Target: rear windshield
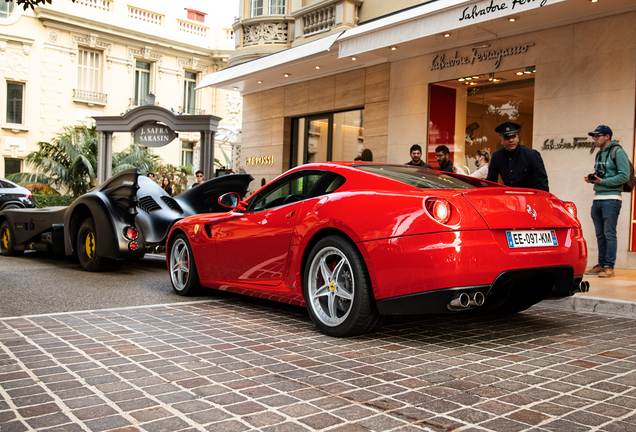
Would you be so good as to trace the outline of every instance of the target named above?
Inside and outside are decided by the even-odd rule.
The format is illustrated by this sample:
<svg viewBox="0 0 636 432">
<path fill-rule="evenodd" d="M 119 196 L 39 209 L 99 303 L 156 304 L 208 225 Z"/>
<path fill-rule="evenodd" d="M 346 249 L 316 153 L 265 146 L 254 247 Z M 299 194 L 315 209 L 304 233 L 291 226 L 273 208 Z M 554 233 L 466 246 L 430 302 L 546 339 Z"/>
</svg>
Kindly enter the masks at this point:
<svg viewBox="0 0 636 432">
<path fill-rule="evenodd" d="M 471 189 L 475 187 L 465 182 L 450 176 L 426 168 L 403 165 L 356 165 L 352 167 L 387 177 L 415 187 L 421 189 Z"/>
</svg>

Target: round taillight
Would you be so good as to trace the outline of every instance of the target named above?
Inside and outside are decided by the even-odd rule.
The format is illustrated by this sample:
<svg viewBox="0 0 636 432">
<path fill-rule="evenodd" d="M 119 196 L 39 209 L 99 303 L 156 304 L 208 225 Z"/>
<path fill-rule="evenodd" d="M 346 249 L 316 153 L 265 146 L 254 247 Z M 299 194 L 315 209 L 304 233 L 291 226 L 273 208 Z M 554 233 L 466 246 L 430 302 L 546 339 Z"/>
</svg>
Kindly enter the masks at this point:
<svg viewBox="0 0 636 432">
<path fill-rule="evenodd" d="M 131 251 L 136 251 L 138 248 L 138 243 L 134 241 L 132 242 L 130 242 L 128 246 Z"/>
<path fill-rule="evenodd" d="M 124 229 L 124 235 L 127 239 L 132 240 L 136 240 L 138 237 L 138 232 L 136 228 L 132 227 L 129 226 Z"/>
<path fill-rule="evenodd" d="M 433 218 L 436 221 L 442 224 L 444 224 L 448 222 L 451 216 L 451 207 L 449 202 L 443 199 L 439 198 L 430 198 L 426 200 L 426 207 L 429 213 Z"/>
<path fill-rule="evenodd" d="M 577 218 L 577 210 L 576 205 L 572 202 L 564 202 L 564 205 L 570 214 L 576 218 Z"/>
</svg>

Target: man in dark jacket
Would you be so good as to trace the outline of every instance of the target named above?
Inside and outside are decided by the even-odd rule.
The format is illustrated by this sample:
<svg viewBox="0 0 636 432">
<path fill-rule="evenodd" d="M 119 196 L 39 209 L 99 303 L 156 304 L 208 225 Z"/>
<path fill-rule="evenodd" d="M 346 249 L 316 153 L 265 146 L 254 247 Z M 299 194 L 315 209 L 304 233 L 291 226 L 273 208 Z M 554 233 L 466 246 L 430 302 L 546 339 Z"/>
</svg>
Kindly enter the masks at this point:
<svg viewBox="0 0 636 432">
<path fill-rule="evenodd" d="M 521 126 L 512 122 L 505 122 L 498 126 L 495 130 L 500 136 L 500 142 L 504 148 L 497 151 L 492 155 L 488 173 L 487 180 L 497 182 L 500 175 L 504 184 L 508 186 L 515 187 L 529 188 L 549 191 L 548 179 L 542 158 L 539 152 L 535 150 L 519 144 L 519 133 Z"/>
<path fill-rule="evenodd" d="M 411 146 L 410 151 L 411 161 L 407 162 L 406 165 L 419 166 L 430 169 L 432 169 L 432 167 L 421 159 L 422 155 L 422 150 L 421 145 L 415 144 Z"/>
</svg>

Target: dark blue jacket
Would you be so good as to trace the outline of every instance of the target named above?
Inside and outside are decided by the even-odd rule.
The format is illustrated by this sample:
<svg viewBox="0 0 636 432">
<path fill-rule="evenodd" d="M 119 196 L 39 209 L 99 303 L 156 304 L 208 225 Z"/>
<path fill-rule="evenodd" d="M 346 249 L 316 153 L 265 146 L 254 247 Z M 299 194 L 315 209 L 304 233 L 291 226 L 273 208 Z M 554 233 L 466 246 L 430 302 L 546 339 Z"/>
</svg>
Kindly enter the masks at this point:
<svg viewBox="0 0 636 432">
<path fill-rule="evenodd" d="M 529 188 L 549 191 L 548 179 L 542 158 L 539 152 L 535 150 L 521 145 L 519 145 L 511 154 L 504 148 L 497 151 L 492 155 L 489 167 L 488 175 L 486 179 L 490 181 L 497 182 L 500 175 L 505 185 L 515 187 Z"/>
</svg>

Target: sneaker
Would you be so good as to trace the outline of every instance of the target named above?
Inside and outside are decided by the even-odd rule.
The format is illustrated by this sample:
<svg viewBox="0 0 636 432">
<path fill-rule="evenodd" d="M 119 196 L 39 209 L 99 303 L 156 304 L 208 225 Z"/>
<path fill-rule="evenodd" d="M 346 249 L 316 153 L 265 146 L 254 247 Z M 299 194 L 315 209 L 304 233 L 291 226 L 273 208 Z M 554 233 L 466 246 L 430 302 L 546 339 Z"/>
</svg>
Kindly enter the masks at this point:
<svg viewBox="0 0 636 432">
<path fill-rule="evenodd" d="M 610 267 L 605 267 L 602 272 L 598 274 L 598 277 L 605 278 L 609 277 L 613 277 L 615 276 L 614 269 Z"/>
<path fill-rule="evenodd" d="M 598 275 L 604 271 L 604 268 L 598 264 L 589 270 L 585 272 L 585 275 Z"/>
</svg>

